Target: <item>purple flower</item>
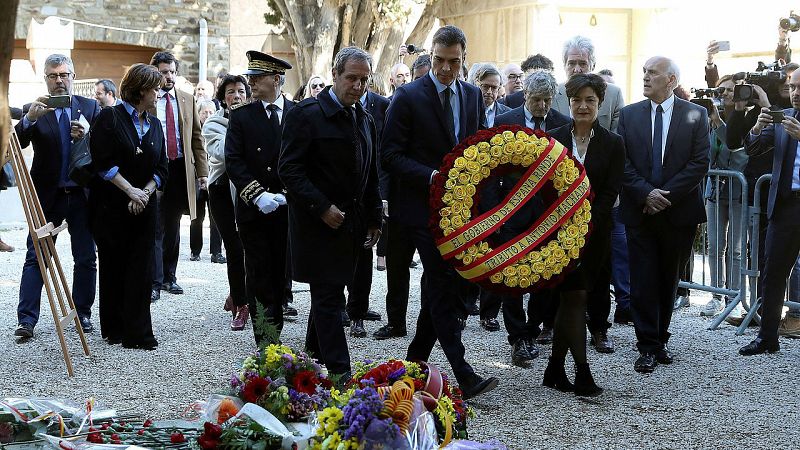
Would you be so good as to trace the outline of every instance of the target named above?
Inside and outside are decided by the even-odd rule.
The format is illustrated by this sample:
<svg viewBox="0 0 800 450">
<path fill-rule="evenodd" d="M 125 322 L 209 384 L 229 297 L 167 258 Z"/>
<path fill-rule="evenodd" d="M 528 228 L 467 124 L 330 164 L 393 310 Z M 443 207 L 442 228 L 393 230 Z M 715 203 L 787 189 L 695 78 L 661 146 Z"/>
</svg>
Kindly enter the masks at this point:
<svg viewBox="0 0 800 450">
<path fill-rule="evenodd" d="M 394 382 L 402 377 L 406 374 L 406 369 L 405 367 L 401 367 L 401 368 L 389 374 L 388 378 L 390 382 Z"/>
<path fill-rule="evenodd" d="M 373 420 L 376 420 L 378 415 L 383 409 L 383 403 L 377 391 L 369 384 L 362 389 L 357 389 L 347 404 L 343 409 L 343 415 L 342 424 L 347 428 L 344 432 L 344 440 L 355 437 L 359 440 L 363 439 L 364 432 Z"/>
</svg>

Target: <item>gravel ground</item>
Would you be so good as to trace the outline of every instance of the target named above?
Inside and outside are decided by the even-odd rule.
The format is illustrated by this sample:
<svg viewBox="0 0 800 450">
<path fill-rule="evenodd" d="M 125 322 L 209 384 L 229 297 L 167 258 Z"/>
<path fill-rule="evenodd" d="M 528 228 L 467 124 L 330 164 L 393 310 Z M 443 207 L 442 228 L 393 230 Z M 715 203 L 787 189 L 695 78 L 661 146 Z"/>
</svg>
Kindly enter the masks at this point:
<svg viewBox="0 0 800 450">
<path fill-rule="evenodd" d="M 800 369 L 800 344 L 783 338 L 781 353 L 745 359 L 735 353 L 755 335 L 753 330 L 738 338 L 727 323 L 715 331 L 706 330 L 710 320 L 698 316 L 709 296 L 695 291 L 690 308 L 682 309 L 673 320 L 671 346 L 677 355 L 677 361 L 643 377 L 631 368 L 637 355 L 633 327 L 616 325 L 609 331 L 618 349 L 613 355 L 600 355 L 590 349 L 589 357 L 597 383 L 607 391 L 595 399 L 581 399 L 540 386 L 549 348 L 542 348 L 542 356 L 527 370 L 510 365 L 510 351 L 504 332 L 486 333 L 472 316 L 463 335 L 468 360 L 480 374 L 500 377 L 498 389 L 471 402 L 477 416 L 469 424 L 472 439 L 498 438 L 513 449 L 598 448 L 640 449 L 729 448 L 743 446 L 758 448 L 796 448 L 800 418 L 797 382 L 790 383 Z M 41 319 L 32 341 L 16 343 L 13 336 L 26 230 L 16 229 L 2 231 L 2 238 L 19 249 L 13 253 L 0 253 L 0 309 L 7 312 L 0 317 L 0 328 L 5 336 L 0 353 L 0 396 L 54 396 L 80 401 L 92 396 L 104 407 L 161 418 L 177 417 L 190 403 L 220 389 L 231 372 L 253 346 L 250 325 L 245 332 L 230 332 L 228 314 L 221 309 L 227 288 L 224 266 L 210 263 L 207 249 L 201 262 L 189 262 L 188 221 L 184 218 L 178 280 L 185 290 L 185 295 L 162 294 L 162 299 L 152 306 L 153 327 L 161 346 L 154 352 L 131 350 L 105 344 L 98 330 L 88 335 L 92 356 L 83 357 L 75 330 L 66 331 L 77 376 L 68 380 L 45 296 Z M 403 357 L 411 337 L 385 341 L 349 338 L 352 359 Z M 295 283 L 295 304 L 301 315 L 295 323 L 287 323 L 282 336 L 284 342 L 299 349 L 303 346 L 309 301 L 307 286 Z M 374 309 L 383 312 L 386 272 L 375 272 L 372 296 Z M 409 331 L 413 333 L 413 319 L 419 304 L 419 269 L 412 269 Z M 72 266 L 66 234 L 57 245 L 68 274 Z M 435 348 L 431 361 L 451 373 L 441 349 Z M 369 334 L 379 326 L 374 322 L 367 324 Z"/>
</svg>

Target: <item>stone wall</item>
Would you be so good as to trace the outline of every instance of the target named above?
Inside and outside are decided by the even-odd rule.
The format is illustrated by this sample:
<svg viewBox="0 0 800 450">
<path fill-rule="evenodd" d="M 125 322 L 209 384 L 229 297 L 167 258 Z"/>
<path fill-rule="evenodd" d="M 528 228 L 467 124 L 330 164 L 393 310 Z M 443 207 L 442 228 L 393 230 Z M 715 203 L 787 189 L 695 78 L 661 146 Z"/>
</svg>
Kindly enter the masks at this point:
<svg viewBox="0 0 800 450">
<path fill-rule="evenodd" d="M 204 17 L 208 24 L 208 77 L 213 78 L 219 69 L 229 68 L 230 0 L 21 0 L 16 23 L 15 39 L 26 39 L 31 18 L 41 22 L 49 16 L 57 16 L 77 21 L 119 28 L 124 30 L 105 29 L 75 22 L 75 41 L 91 41 L 157 47 L 173 52 L 181 62 L 181 74 L 193 82 L 197 82 L 198 64 L 199 20 Z"/>
</svg>

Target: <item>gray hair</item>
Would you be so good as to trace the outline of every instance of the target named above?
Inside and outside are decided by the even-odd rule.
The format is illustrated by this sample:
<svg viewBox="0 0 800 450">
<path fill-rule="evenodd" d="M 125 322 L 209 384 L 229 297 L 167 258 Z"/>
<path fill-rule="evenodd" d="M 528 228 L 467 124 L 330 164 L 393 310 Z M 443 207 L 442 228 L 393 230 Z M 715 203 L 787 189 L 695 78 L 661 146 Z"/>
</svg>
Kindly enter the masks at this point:
<svg viewBox="0 0 800 450">
<path fill-rule="evenodd" d="M 44 63 L 46 67 L 56 67 L 62 65 L 67 65 L 70 71 L 74 73 L 75 71 L 73 62 L 70 57 L 62 54 L 50 54 L 46 59 Z"/>
<path fill-rule="evenodd" d="M 216 111 L 217 109 L 216 105 L 213 101 L 209 100 L 203 100 L 197 104 L 197 108 L 198 112 L 202 111 L 204 109 L 209 109 L 213 111 Z"/>
<path fill-rule="evenodd" d="M 495 75 L 499 77 L 501 86 L 503 83 L 504 78 L 497 67 L 491 63 L 486 63 L 481 65 L 478 69 L 475 74 L 475 81 L 476 83 L 484 80 L 486 77 Z"/>
<path fill-rule="evenodd" d="M 681 83 L 680 82 L 680 70 L 678 66 L 675 61 L 669 58 L 664 58 L 666 59 L 668 63 L 667 74 L 670 75 L 674 75 L 676 79 L 676 86 Z"/>
<path fill-rule="evenodd" d="M 587 53 L 589 62 L 589 69 L 593 70 L 596 62 L 595 57 L 595 49 L 592 42 L 589 38 L 578 35 L 571 38 L 564 43 L 562 54 L 563 64 L 566 64 L 567 60 L 567 55 L 571 49 L 577 49 Z"/>
<path fill-rule="evenodd" d="M 373 63 L 372 58 L 369 53 L 358 47 L 351 46 L 340 49 L 336 55 L 334 61 L 334 69 L 338 75 L 344 72 L 346 63 L 351 60 L 358 61 L 367 62 L 370 68 L 370 72 L 372 72 Z"/>
<path fill-rule="evenodd" d="M 551 97 L 555 97 L 557 91 L 558 85 L 553 75 L 549 70 L 539 69 L 529 74 L 524 81 L 524 92 L 525 97 L 543 97 L 547 96 Z"/>
</svg>

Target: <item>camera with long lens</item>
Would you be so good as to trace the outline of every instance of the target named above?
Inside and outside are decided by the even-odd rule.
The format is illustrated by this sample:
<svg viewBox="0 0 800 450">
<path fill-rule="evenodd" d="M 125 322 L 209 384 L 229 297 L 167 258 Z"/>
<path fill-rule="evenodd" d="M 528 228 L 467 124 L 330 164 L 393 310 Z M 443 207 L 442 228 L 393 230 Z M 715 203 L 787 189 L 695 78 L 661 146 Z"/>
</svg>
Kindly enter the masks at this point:
<svg viewBox="0 0 800 450">
<path fill-rule="evenodd" d="M 780 18 L 779 25 L 782 29 L 793 32 L 800 30 L 800 16 L 791 11 L 789 17 L 785 18 Z"/>
<path fill-rule="evenodd" d="M 737 84 L 734 88 L 733 101 L 749 101 L 757 97 L 753 85 L 758 85 L 766 92 L 775 91 L 786 81 L 786 74 L 782 69 L 784 65 L 779 60 L 769 64 L 763 62 L 759 62 L 755 72 L 740 72 L 733 76 L 734 81 L 743 80 L 745 84 Z"/>
<path fill-rule="evenodd" d="M 709 115 L 713 113 L 714 109 L 719 109 L 723 106 L 720 99 L 724 92 L 725 88 L 720 86 L 716 88 L 692 88 L 691 91 L 696 97 L 690 100 L 690 101 L 706 108 Z"/>
</svg>

